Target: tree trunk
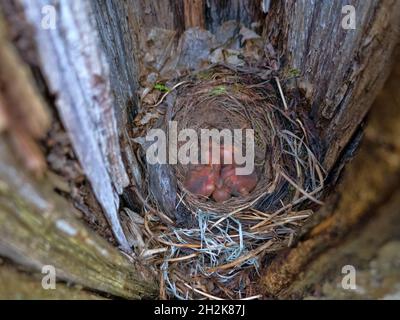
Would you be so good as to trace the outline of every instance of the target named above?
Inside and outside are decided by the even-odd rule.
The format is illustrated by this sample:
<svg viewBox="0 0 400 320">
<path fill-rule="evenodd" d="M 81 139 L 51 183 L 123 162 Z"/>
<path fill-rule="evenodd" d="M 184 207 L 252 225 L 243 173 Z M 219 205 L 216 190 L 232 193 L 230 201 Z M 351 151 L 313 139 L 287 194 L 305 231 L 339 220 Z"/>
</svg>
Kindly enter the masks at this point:
<svg viewBox="0 0 400 320">
<path fill-rule="evenodd" d="M 76 219 L 78 214 L 74 208 L 54 192 L 54 180 L 50 179 L 38 141 L 48 130 L 51 114 L 43 99 L 35 86 L 31 72 L 19 57 L 14 47 L 10 45 L 5 34 L 1 33 L 0 38 L 0 112 L 1 118 L 0 159 L 0 254 L 30 269 L 41 271 L 43 265 L 53 265 L 56 271 L 57 279 L 74 283 L 112 295 L 128 298 L 155 297 L 156 284 L 153 274 L 144 268 L 131 262 L 116 249 Z M 78 117 L 72 121 L 70 130 L 75 130 L 76 138 L 81 139 L 79 132 L 84 136 L 85 125 L 81 123 L 92 118 Z M 77 105 L 70 101 L 63 111 L 69 110 L 73 114 L 66 114 L 67 118 L 80 111 L 68 109 Z M 85 140 L 78 140 L 86 149 L 85 153 L 91 149 Z M 60 96 L 68 94 L 68 85 Z M 93 139 L 96 135 L 94 131 L 88 131 Z M 62 78 L 62 71 L 55 71 Z M 67 98 L 78 99 L 77 95 Z M 94 162 L 89 171 L 96 167 Z M 36 297 L 45 297 L 41 294 Z"/>
<path fill-rule="evenodd" d="M 136 257 L 129 259 L 78 219 L 79 213 L 62 197 L 46 163 L 43 140 L 49 139 L 50 124 L 60 121 L 67 134 L 75 156 L 99 208 L 105 216 L 121 249 L 133 257 L 132 251 L 123 231 L 118 212 L 124 206 L 141 208 L 143 199 L 137 199 L 131 190 L 144 189 L 143 174 L 139 159 L 131 147 L 129 136 L 134 117 L 140 112 L 140 84 L 145 76 L 146 54 L 150 30 L 161 27 L 171 40 L 161 46 L 176 48 L 179 36 L 192 27 L 205 28 L 214 34 L 225 21 L 234 20 L 261 33 L 266 55 L 271 54 L 270 45 L 276 49 L 280 67 L 288 74 L 299 74 L 297 84 L 304 92 L 309 104 L 309 113 L 323 149 L 323 165 L 329 176 L 331 196 L 324 207 L 302 228 L 298 243 L 278 255 L 264 271 L 260 286 L 266 296 L 281 298 L 301 297 L 316 290 L 315 281 L 330 280 L 343 264 L 362 265 L 374 258 L 374 252 L 386 242 L 399 236 L 399 206 L 400 146 L 398 142 L 400 114 L 397 87 L 400 80 L 398 63 L 374 107 L 360 153 L 349 167 L 337 193 L 334 183 L 358 143 L 363 122 L 390 72 L 400 38 L 400 2 L 395 0 L 352 0 L 356 12 L 356 28 L 348 31 L 342 28 L 342 8 L 348 1 L 343 0 L 331 2 L 305 0 L 271 1 L 216 1 L 212 0 L 178 1 L 97 1 L 5 0 L 0 5 L 0 102 L 0 255 L 12 260 L 12 264 L 0 265 L 0 278 L 9 278 L 21 282 L 21 297 L 49 297 L 34 283 L 33 277 L 15 270 L 15 262 L 33 272 L 41 271 L 42 265 L 54 265 L 60 280 L 74 283 L 89 289 L 125 298 L 156 297 L 157 285 L 151 266 L 143 266 Z M 94 298 L 95 294 L 61 285 L 59 297 Z M 43 27 L 43 8 L 50 4 L 56 13 L 56 28 Z M 9 297 L 17 291 L 11 280 L 0 291 L 0 297 Z M 83 182 L 69 181 L 74 188 Z"/>
<path fill-rule="evenodd" d="M 299 70 L 301 76 L 299 86 L 303 88 L 310 103 L 310 112 L 320 133 L 321 140 L 325 147 L 324 168 L 329 171 L 333 167 L 368 112 L 375 97 L 382 87 L 390 71 L 396 46 L 399 38 L 400 2 L 391 0 L 378 1 L 370 0 L 352 1 L 356 15 L 356 30 L 346 30 L 342 28 L 342 8 L 349 3 L 343 0 L 333 2 L 291 1 L 274 1 L 267 17 L 264 32 L 266 38 L 279 49 L 285 68 Z"/>
</svg>

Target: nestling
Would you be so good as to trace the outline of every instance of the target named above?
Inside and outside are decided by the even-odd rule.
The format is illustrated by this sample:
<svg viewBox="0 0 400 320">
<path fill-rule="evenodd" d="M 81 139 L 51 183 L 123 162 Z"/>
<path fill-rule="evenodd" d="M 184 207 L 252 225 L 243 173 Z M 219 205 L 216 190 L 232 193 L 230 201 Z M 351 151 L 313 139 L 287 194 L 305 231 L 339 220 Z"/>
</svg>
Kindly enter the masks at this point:
<svg viewBox="0 0 400 320">
<path fill-rule="evenodd" d="M 184 184 L 186 188 L 193 194 L 202 196 L 207 197 L 211 196 L 215 189 L 215 185 L 218 179 L 219 175 L 219 166 L 207 165 L 198 165 L 193 168 L 189 171 Z"/>
<path fill-rule="evenodd" d="M 235 148 L 221 146 L 220 150 L 221 164 L 211 164 L 211 156 L 209 159 L 209 163 L 205 165 L 198 165 L 193 167 L 188 173 L 184 183 L 185 187 L 193 194 L 208 197 L 212 196 L 213 199 L 217 202 L 222 202 L 227 200 L 233 196 L 244 196 L 249 194 L 255 187 L 257 183 L 257 175 L 253 170 L 253 173 L 249 175 L 236 175 L 236 169 L 237 167 L 233 159 Z"/>
</svg>

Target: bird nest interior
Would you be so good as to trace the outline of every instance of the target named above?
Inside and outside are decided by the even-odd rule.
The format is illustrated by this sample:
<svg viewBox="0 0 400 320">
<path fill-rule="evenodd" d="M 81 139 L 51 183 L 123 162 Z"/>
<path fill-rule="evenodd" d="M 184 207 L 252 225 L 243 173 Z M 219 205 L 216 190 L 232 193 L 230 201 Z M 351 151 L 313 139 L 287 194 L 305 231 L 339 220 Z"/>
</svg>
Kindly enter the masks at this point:
<svg viewBox="0 0 400 320">
<path fill-rule="evenodd" d="M 168 123 L 175 120 L 178 130 L 191 129 L 199 133 L 201 129 L 254 129 L 254 166 L 257 177 L 257 184 L 251 192 L 218 202 L 209 197 L 200 196 L 189 191 L 185 185 L 185 179 L 191 167 L 187 164 L 147 165 L 148 187 L 145 215 L 145 234 L 153 252 L 159 253 L 153 262 L 158 266 L 161 283 L 160 298 L 227 298 L 232 299 L 255 298 L 259 296 L 256 285 L 261 266 L 265 266 L 277 251 L 290 246 L 299 228 L 320 202 L 318 198 L 323 188 L 324 172 L 319 162 L 318 146 L 304 116 L 305 101 L 296 89 L 285 87 L 288 80 L 276 73 L 262 76 L 254 69 L 215 65 L 179 79 L 170 80 L 168 84 L 171 89 L 166 90 L 155 106 L 165 108 L 164 116 L 150 128 L 161 128 L 168 131 Z M 164 210 L 167 201 L 173 201 L 173 210 Z M 145 148 L 141 148 L 143 161 L 145 161 Z M 161 192 L 154 190 L 154 184 L 161 188 Z"/>
</svg>

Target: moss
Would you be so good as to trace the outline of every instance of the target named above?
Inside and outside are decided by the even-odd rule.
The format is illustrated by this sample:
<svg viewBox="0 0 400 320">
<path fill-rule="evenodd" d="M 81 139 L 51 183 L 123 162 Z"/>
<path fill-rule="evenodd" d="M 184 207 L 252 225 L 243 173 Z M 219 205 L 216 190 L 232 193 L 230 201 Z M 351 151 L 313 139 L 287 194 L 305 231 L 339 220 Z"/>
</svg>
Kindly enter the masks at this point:
<svg viewBox="0 0 400 320">
<path fill-rule="evenodd" d="M 226 87 L 224 86 L 218 86 L 216 87 L 211 89 L 210 94 L 216 96 L 221 95 L 226 93 L 227 91 Z"/>
</svg>

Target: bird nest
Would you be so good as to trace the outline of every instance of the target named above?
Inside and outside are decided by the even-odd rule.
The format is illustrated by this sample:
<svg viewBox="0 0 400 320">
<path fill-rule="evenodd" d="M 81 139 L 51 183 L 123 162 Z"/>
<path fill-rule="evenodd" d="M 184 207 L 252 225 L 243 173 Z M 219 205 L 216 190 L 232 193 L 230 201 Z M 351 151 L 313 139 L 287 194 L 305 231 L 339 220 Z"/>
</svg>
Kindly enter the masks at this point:
<svg viewBox="0 0 400 320">
<path fill-rule="evenodd" d="M 278 76 L 262 77 L 247 70 L 218 66 L 188 76 L 174 87 L 174 100 L 168 120 L 177 121 L 178 130 L 190 128 L 197 132 L 204 128 L 227 129 L 254 129 L 255 169 L 259 178 L 255 189 L 246 196 L 231 198 L 221 203 L 192 194 L 183 185 L 189 166 L 180 164 L 170 166 L 176 178 L 177 188 L 176 211 L 186 214 L 188 222 L 172 225 L 159 222 L 163 227 L 154 225 L 153 236 L 164 249 L 164 256 L 160 261 L 162 297 L 170 296 L 183 299 L 191 298 L 234 299 L 261 297 L 255 285 L 259 269 L 268 263 L 270 254 L 290 245 L 303 222 L 312 214 L 313 203 L 322 204 L 317 198 L 323 187 L 324 173 L 319 163 L 313 136 L 297 110 L 302 102 L 284 91 Z"/>
<path fill-rule="evenodd" d="M 276 126 L 281 127 L 280 119 L 276 117 L 271 108 L 273 99 L 272 90 L 265 90 L 264 94 L 249 83 L 250 79 L 233 73 L 227 69 L 220 70 L 212 74 L 211 79 L 204 81 L 196 79 L 187 83 L 184 87 L 179 90 L 173 111 L 175 116 L 171 119 L 177 122 L 178 132 L 184 129 L 193 129 L 200 138 L 202 129 L 215 129 L 219 131 L 236 129 L 243 130 L 254 129 L 254 162 L 258 180 L 257 186 L 249 195 L 240 197 L 233 197 L 226 201 L 219 203 L 204 197 L 200 197 L 191 193 L 185 189 L 183 182 L 191 166 L 178 163 L 174 168 L 183 204 L 192 212 L 202 211 L 222 214 L 233 211 L 240 211 L 250 207 L 266 194 L 271 193 L 276 186 L 275 180 L 281 156 L 279 148 L 276 144 L 278 142 Z M 243 138 L 242 147 L 245 152 L 245 142 Z"/>
</svg>

